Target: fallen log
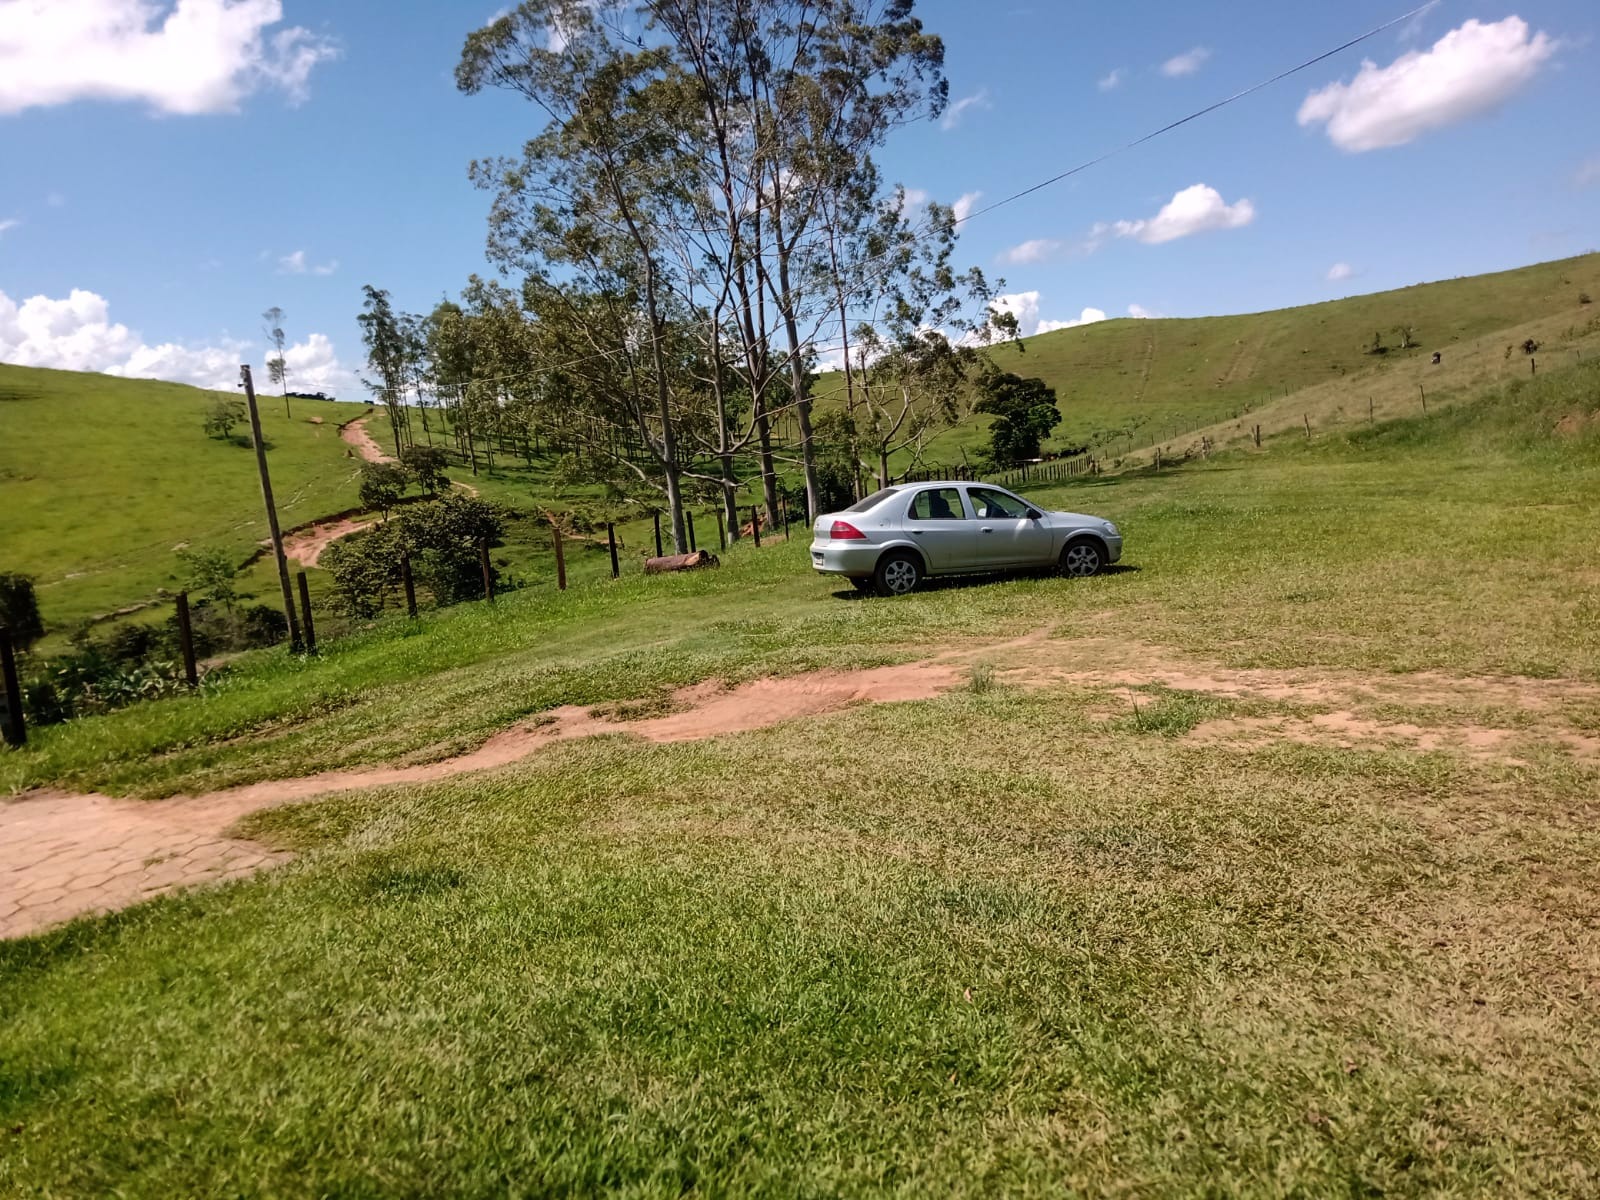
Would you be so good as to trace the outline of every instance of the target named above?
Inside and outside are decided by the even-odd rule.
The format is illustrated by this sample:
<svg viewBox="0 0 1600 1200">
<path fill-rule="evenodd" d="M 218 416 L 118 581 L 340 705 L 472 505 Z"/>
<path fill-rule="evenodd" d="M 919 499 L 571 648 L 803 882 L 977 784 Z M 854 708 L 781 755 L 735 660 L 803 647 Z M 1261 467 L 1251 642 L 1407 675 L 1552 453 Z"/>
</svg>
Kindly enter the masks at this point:
<svg viewBox="0 0 1600 1200">
<path fill-rule="evenodd" d="M 719 566 L 720 562 L 717 556 L 704 550 L 698 550 L 687 554 L 646 558 L 644 566 L 646 574 L 655 574 Z"/>
</svg>

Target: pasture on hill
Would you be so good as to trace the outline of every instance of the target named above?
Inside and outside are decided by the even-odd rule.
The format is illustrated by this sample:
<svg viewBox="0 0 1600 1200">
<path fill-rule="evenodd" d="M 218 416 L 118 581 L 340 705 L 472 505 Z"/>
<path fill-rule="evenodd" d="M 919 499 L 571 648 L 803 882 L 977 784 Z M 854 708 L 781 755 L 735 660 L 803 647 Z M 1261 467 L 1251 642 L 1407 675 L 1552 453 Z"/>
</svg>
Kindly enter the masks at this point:
<svg viewBox="0 0 1600 1200">
<path fill-rule="evenodd" d="M 70 629 L 78 623 L 183 586 L 177 548 L 219 548 L 242 562 L 267 535 L 258 478 L 245 424 L 228 440 L 208 436 L 202 427 L 206 411 L 219 399 L 243 398 L 182 385 L 0 364 L 0 569 L 35 576 L 43 616 L 53 629 Z M 287 419 L 281 398 L 263 394 L 259 404 L 281 523 L 287 527 L 357 504 L 357 462 L 348 458 L 336 425 L 365 411 L 365 405 L 296 400 Z"/>
<path fill-rule="evenodd" d="M 1391 390 L 1413 397 L 1434 351 L 1440 351 L 1453 381 L 1461 381 L 1455 349 L 1465 343 L 1483 344 L 1493 361 L 1466 381 L 1475 386 L 1491 381 L 1504 363 L 1509 374 L 1528 373 L 1520 350 L 1504 360 L 1505 341 L 1522 342 L 1530 333 L 1510 334 L 1533 321 L 1540 337 L 1595 320 L 1595 308 L 1580 303 L 1580 295 L 1600 296 L 1600 253 L 1497 273 L 1422 284 L 1398 290 L 1261 313 L 1184 319 L 1117 319 L 1026 338 L 1021 347 L 1001 346 L 993 354 L 1001 369 L 1040 378 L 1056 390 L 1062 418 L 1046 449 L 1090 446 L 1103 457 L 1114 457 L 1131 440 L 1134 450 L 1183 440 L 1169 431 L 1209 426 L 1234 412 L 1284 400 L 1285 424 L 1302 419 L 1292 395 L 1313 387 L 1339 398 L 1350 416 L 1365 415 L 1368 395 Z M 984 442 L 988 418 L 975 417 L 933 439 L 926 454 L 933 463 L 958 464 Z M 819 410 L 842 405 L 843 374 L 833 373 L 820 377 L 816 388 Z M 1415 330 L 1416 348 L 1401 350 L 1400 326 Z M 1369 354 L 1375 333 L 1381 336 L 1386 353 Z M 898 471 L 909 465 L 904 453 L 890 464 Z M 1398 402 L 1385 416 L 1402 412 Z"/>
<path fill-rule="evenodd" d="M 1447 409 L 1150 470 L 1084 479 L 1030 493 L 1039 503 L 1110 516 L 1129 537 L 1124 567 L 1087 582 L 1041 577 L 939 585 L 900 601 L 864 599 L 810 574 L 802 541 L 735 548 L 718 572 L 533 591 L 370 626 L 311 660 L 247 654 L 202 692 L 43 730 L 28 751 L 0 755 L 0 791 L 49 784 L 153 797 L 350 767 L 416 767 L 418 778 L 255 812 L 237 832 L 299 856 L 291 866 L 0 944 L 0 1187 L 20 1193 L 630 1194 L 1592 1194 L 1600 1169 L 1596 922 L 1600 914 L 1600 362 L 1485 387 Z M 894 664 L 945 681 L 903 704 L 858 705 L 693 741 L 540 737 L 585 719 L 660 731 L 768 677 L 766 700 Z M 449 775 L 452 759 L 521 724 L 528 756 L 488 773 Z"/>
</svg>

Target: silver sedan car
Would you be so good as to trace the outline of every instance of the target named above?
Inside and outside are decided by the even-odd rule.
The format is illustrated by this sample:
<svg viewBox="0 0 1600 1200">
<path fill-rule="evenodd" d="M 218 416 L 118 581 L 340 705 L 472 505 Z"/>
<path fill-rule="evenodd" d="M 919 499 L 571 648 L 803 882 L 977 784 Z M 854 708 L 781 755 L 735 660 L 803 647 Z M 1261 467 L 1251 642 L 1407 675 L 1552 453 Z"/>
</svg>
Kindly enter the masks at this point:
<svg viewBox="0 0 1600 1200">
<path fill-rule="evenodd" d="M 813 525 L 812 564 L 817 572 L 848 577 L 857 588 L 895 597 L 910 593 L 927 577 L 1057 565 L 1067 576 L 1092 576 L 1121 557 L 1122 537 L 1112 522 L 1081 514 L 1043 511 L 1013 493 L 993 485 L 959 481 L 939 481 L 884 488 L 841 512 L 821 515 Z"/>
</svg>

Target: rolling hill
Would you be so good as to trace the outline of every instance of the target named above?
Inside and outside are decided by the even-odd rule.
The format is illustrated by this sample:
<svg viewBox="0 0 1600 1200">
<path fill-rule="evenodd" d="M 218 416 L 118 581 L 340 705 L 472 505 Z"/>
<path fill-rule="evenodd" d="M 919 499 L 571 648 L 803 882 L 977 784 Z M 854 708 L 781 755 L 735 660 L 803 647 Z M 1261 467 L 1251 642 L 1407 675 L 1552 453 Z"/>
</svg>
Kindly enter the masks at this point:
<svg viewBox="0 0 1600 1200">
<path fill-rule="evenodd" d="M 1416 413 L 1420 384 L 1437 405 L 1531 368 L 1517 346 L 1531 336 L 1550 366 L 1600 345 L 1600 307 L 1579 302 L 1582 295 L 1600 295 L 1600 253 L 1572 259 L 1274 312 L 1192 319 L 1118 320 L 1040 335 L 996 352 L 1004 368 L 1043 378 L 1057 390 L 1064 419 L 1051 446 L 1094 445 L 1107 465 L 1147 463 L 1156 446 L 1179 455 L 1203 433 L 1217 445 L 1246 440 L 1257 423 L 1267 435 L 1304 424 L 1316 429 Z M 35 576 L 48 625 L 57 633 L 180 585 L 179 546 L 215 546 L 244 559 L 266 534 L 253 462 L 247 445 L 206 437 L 200 419 L 219 394 L 174 384 L 0 365 L 0 568 Z M 262 413 L 282 522 L 287 528 L 355 505 L 358 474 L 335 427 L 366 410 L 360 405 L 297 400 L 287 420 L 278 401 L 263 397 Z M 527 508 L 547 492 L 547 466 L 506 459 L 474 479 L 458 468 L 451 472 L 490 498 Z M 548 531 L 534 522 L 512 539 L 509 562 L 526 579 L 550 577 Z M 925 460 L 949 465 L 984 442 L 987 418 L 975 417 L 933 440 Z M 840 403 L 842 380 L 826 374 L 818 382 L 819 409 Z M 648 543 L 648 522 L 618 528 L 631 555 Z M 266 596 L 274 589 L 266 567 L 258 563 L 245 589 Z M 389 427 L 380 410 L 371 421 L 371 432 L 387 445 Z M 1400 325 L 1413 329 L 1416 348 L 1398 350 Z M 699 541 L 712 544 L 711 517 L 705 512 Z M 1392 349 L 1368 354 L 1375 333 Z M 567 487 L 563 497 L 595 497 Z"/>
<path fill-rule="evenodd" d="M 1111 452 L 1130 443 L 1136 448 L 1169 441 L 1178 434 L 1312 387 L 1349 390 L 1350 406 L 1365 413 L 1367 393 L 1403 379 L 1414 396 L 1413 376 L 1439 350 L 1448 369 L 1454 366 L 1458 347 L 1470 346 L 1480 354 L 1492 346 L 1498 361 L 1512 333 L 1536 322 L 1542 340 L 1593 319 L 1597 308 L 1580 304 L 1580 295 L 1600 296 L 1600 253 L 1497 273 L 1422 284 L 1398 290 L 1261 313 L 1188 319 L 1118 319 L 1040 335 L 994 352 L 1001 368 L 1042 379 L 1056 389 L 1063 418 L 1050 447 L 1092 444 Z M 926 456 L 948 464 L 985 441 L 986 418 L 977 417 L 939 436 Z M 818 381 L 819 408 L 838 406 L 843 394 L 842 375 L 828 374 Z M 1399 350 L 1401 325 L 1414 330 L 1415 349 Z M 1376 333 L 1389 349 L 1381 355 L 1368 353 Z"/>
<path fill-rule="evenodd" d="M 0 569 L 34 576 L 47 623 L 57 630 L 147 598 L 159 588 L 181 587 L 176 550 L 184 545 L 219 548 L 243 560 L 266 534 L 254 456 L 241 429 L 229 442 L 206 436 L 202 416 L 222 394 L 182 385 L 0 364 Z M 296 400 L 287 419 L 280 399 L 263 396 L 261 414 L 281 520 L 286 527 L 356 503 L 356 464 L 348 459 L 336 425 L 366 410 L 363 405 Z"/>
</svg>

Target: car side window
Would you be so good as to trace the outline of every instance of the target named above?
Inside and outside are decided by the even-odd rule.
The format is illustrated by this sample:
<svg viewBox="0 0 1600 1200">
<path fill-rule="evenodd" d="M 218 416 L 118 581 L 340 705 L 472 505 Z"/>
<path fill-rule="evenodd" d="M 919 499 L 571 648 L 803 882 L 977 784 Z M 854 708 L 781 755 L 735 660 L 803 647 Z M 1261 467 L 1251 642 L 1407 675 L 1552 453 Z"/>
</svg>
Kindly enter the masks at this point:
<svg viewBox="0 0 1600 1200">
<path fill-rule="evenodd" d="M 966 516 L 959 490 L 954 488 L 940 488 L 921 491 L 913 498 L 908 515 L 915 520 L 963 520 Z"/>
<path fill-rule="evenodd" d="M 1004 493 L 985 488 L 970 488 L 968 494 L 979 519 L 1020 518 L 1026 517 L 1030 511 L 1028 506 L 1016 498 Z"/>
</svg>

